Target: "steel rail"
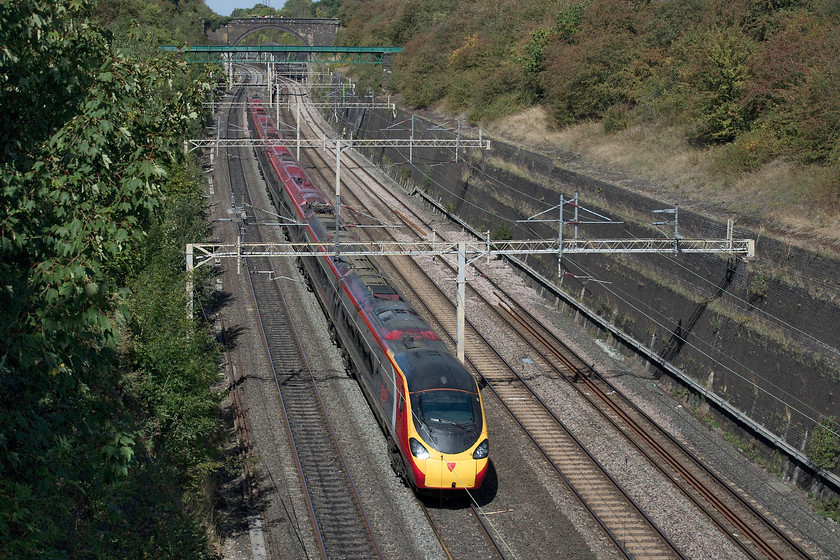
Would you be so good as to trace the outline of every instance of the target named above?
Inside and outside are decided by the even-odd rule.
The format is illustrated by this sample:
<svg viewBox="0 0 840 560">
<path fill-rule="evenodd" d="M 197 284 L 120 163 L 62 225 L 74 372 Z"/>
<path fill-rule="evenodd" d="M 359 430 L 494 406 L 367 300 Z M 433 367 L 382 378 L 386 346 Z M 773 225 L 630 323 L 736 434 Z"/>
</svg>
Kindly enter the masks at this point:
<svg viewBox="0 0 840 560">
<path fill-rule="evenodd" d="M 582 383 L 608 406 L 609 410 L 623 422 L 658 456 L 697 491 L 699 495 L 720 512 L 724 513 L 722 502 L 695 477 L 654 439 L 643 430 L 621 409 L 598 388 L 588 380 L 586 373 L 575 367 L 563 356 L 541 339 L 536 331 L 523 321 L 507 306 L 500 304 L 503 309 L 508 312 L 512 320 L 516 322 L 531 335 L 571 372 L 576 374 L 575 379 Z M 723 514 L 735 528 L 754 542 L 767 558 L 774 560 L 780 560 L 784 558 L 774 550 L 737 516 Z M 622 432 L 618 423 L 597 406 L 593 407 L 620 433 L 650 461 L 652 465 L 669 478 L 668 473 L 655 461 L 650 456 L 640 444 Z M 718 519 L 707 512 L 707 516 L 721 529 L 722 533 L 727 536 L 749 556 L 755 560 L 759 557 L 731 534 L 729 530 Z M 706 511 L 702 503 L 678 486 L 685 496 L 692 500 L 701 510 Z M 572 383 L 573 387 L 588 401 L 592 401 L 580 389 Z"/>
<path fill-rule="evenodd" d="M 621 391 L 578 357 L 570 348 L 544 327 L 540 327 L 545 336 L 534 325 L 539 323 L 523 306 L 517 304 L 518 311 L 513 309 L 497 294 L 500 300 L 500 307 L 568 370 L 574 374 L 574 378 L 602 402 L 658 456 L 693 488 L 738 531 L 748 539 L 766 558 L 780 560 L 787 557 L 754 528 L 739 516 L 718 494 L 715 489 L 710 488 L 696 475 L 687 468 L 635 419 L 624 408 L 629 407 L 634 413 L 656 428 L 659 435 L 693 461 L 705 476 L 709 477 L 721 488 L 725 489 L 727 495 L 757 519 L 794 553 L 806 560 L 812 558 L 801 546 L 737 493 L 732 491 L 727 483 L 700 461 L 683 445 L 667 432 L 659 428 L 653 420 L 629 399 L 624 398 L 625 404 L 620 406 L 598 383 L 606 385 L 611 393 L 622 395 Z M 732 533 L 731 529 L 718 524 L 726 534 L 749 555 L 756 559 L 755 554 L 746 548 Z M 575 382 L 569 384 L 587 400 L 593 401 Z M 605 414 L 605 418 L 616 426 L 621 433 L 626 434 L 611 417 Z M 508 293 L 504 296 L 515 301 Z M 581 365 L 575 364 L 569 355 Z"/>
<path fill-rule="evenodd" d="M 296 464 L 298 476 L 302 487 L 311 524 L 313 526 L 321 557 L 327 559 L 327 554 L 325 545 L 313 504 L 311 495 L 307 486 L 302 464 L 296 446 L 289 417 L 285 406 L 277 377 L 277 372 L 273 361 L 261 316 L 258 311 L 257 317 L 260 328 L 260 333 L 277 389 L 287 435 Z M 232 201 L 235 194 L 233 176 L 230 163 L 226 166 Z M 250 274 L 248 278 L 251 289 L 251 296 L 257 310 L 256 296 Z M 244 170 L 241 163 L 241 159 L 237 157 L 240 169 L 240 174 L 244 179 Z M 300 542 L 305 552 L 306 548 L 302 538 Z M 246 190 L 244 194 L 248 194 L 246 185 Z M 237 97 L 242 93 L 237 92 Z"/>
<path fill-rule="evenodd" d="M 496 549 L 503 560 L 509 560 L 509 556 L 505 552 L 502 545 L 498 540 L 494 534 L 494 532 L 487 523 L 486 516 L 474 503 L 470 503 L 470 507 L 474 515 L 484 530 L 487 537 Z"/>
<path fill-rule="evenodd" d="M 279 292 L 279 297 L 259 296 L 249 269 L 248 277 L 261 334 L 277 389 L 284 420 L 311 518 L 321 553 L 324 558 L 340 555 L 363 558 L 381 557 L 379 547 L 361 502 L 355 485 L 329 419 L 313 373 L 309 365 L 283 294 L 274 283 L 271 288 L 275 295 Z M 296 356 L 302 361 L 302 366 L 309 374 L 309 379 L 318 404 L 318 410 L 328 432 L 333 449 L 343 468 L 342 473 L 349 484 L 352 501 L 366 533 L 370 549 L 357 541 L 353 545 L 356 549 L 348 548 L 351 527 L 347 526 L 346 518 L 339 519 L 332 514 L 330 523 L 324 524 L 318 520 L 328 515 L 326 508 L 331 507 L 323 500 L 314 501 L 312 492 L 313 488 L 308 481 L 307 467 L 302 459 L 301 450 L 323 441 L 322 437 L 313 438 L 301 449 L 298 441 L 300 434 L 295 433 L 294 424 L 301 426 L 305 424 L 295 418 L 289 409 L 290 402 L 284 396 L 284 388 L 290 387 L 290 383 L 281 383 L 275 361 L 276 346 L 270 341 L 269 331 L 276 334 L 278 330 L 290 335 L 294 342 Z M 276 320 L 285 315 L 288 327 L 283 329 L 268 329 L 265 324 L 265 307 L 267 303 L 279 307 L 273 316 Z M 263 236 L 259 228 L 250 228 L 250 235 Z M 318 449 L 320 463 L 326 459 L 322 449 Z M 250 199 L 247 183 L 245 183 L 245 195 Z M 269 261 L 264 266 L 272 267 Z M 330 532 L 329 543 L 326 534 Z M 338 503 L 339 508 L 347 508 Z M 345 533 L 336 533 L 336 529 Z"/>
<path fill-rule="evenodd" d="M 472 363 L 474 369 L 488 382 L 488 386 L 496 393 L 503 405 L 507 408 L 514 420 L 518 422 L 551 464 L 606 533 L 627 558 L 685 558 L 661 530 L 634 501 L 585 447 L 563 424 L 560 420 L 538 396 L 529 390 L 530 394 L 540 405 L 568 435 L 588 458 L 623 498 L 625 502 L 631 504 L 662 542 L 667 544 L 665 549 L 659 548 L 650 540 L 645 541 L 640 548 L 638 542 L 628 543 L 629 549 L 624 546 L 630 540 L 624 535 L 619 535 L 613 531 L 617 526 L 608 524 L 592 507 L 558 465 L 536 435 L 521 419 L 511 406 L 510 401 L 497 391 L 497 387 L 481 372 L 482 368 Z M 407 280 L 408 275 L 414 278 L 425 277 L 437 294 L 451 306 L 451 303 L 440 290 L 440 289 L 413 260 L 409 261 L 417 270 L 410 274 L 403 273 L 395 264 L 396 274 L 411 288 L 439 325 L 439 332 L 447 333 L 451 330 L 441 323 L 438 312 L 426 305 L 427 297 L 420 295 L 413 283 Z M 496 358 L 502 362 L 515 377 L 515 371 L 496 353 Z M 483 339 L 473 326 L 471 331 Z M 615 510 L 615 507 L 607 507 L 604 511 Z"/>
<path fill-rule="evenodd" d="M 318 522 L 318 518 L 315 512 L 310 493 L 307 487 L 302 465 L 296 447 L 289 420 L 277 380 L 277 374 L 269 348 L 268 342 L 262 321 L 258 314 L 258 320 L 260 327 L 260 333 L 269 363 L 277 388 L 286 431 L 296 463 L 297 471 L 301 485 L 303 489 L 310 521 L 314 529 L 321 557 L 327 559 L 327 553 Z M 232 200 L 235 192 L 230 162 L 226 167 Z M 251 289 L 251 296 L 256 305 L 256 295 L 249 274 L 248 278 Z M 241 176 L 244 177 L 244 171 L 241 165 L 241 159 L 236 159 L 239 163 Z M 302 538 L 300 542 L 305 552 L 306 547 Z"/>
<path fill-rule="evenodd" d="M 252 457 L 252 453 L 247 418 L 242 401 L 241 392 L 232 359 L 226 329 L 224 323 L 223 314 L 218 312 L 222 341 L 229 377 L 228 389 L 234 406 L 234 424 L 239 440 L 240 453 L 243 461 L 244 483 L 249 504 L 253 504 L 255 500 L 255 494 L 259 489 L 249 462 Z"/>
</svg>

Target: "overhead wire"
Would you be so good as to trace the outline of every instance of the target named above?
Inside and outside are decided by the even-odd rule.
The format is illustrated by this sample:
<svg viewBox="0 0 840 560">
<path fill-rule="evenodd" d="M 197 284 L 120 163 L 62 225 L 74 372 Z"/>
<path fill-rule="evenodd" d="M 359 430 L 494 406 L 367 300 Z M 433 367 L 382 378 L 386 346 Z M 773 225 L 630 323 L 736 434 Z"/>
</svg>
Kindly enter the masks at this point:
<svg viewBox="0 0 840 560">
<path fill-rule="evenodd" d="M 636 305 L 602 282 L 602 287 L 626 305 L 664 330 L 673 333 L 679 322 L 663 314 L 648 304 L 629 294 L 626 295 L 640 304 Z M 803 417 L 817 423 L 821 421 L 761 386 L 688 340 L 682 336 L 683 344 L 695 350 L 705 357 L 776 401 L 791 408 Z M 407 164 L 425 175 L 427 180 L 442 192 L 495 220 L 509 219 L 470 201 L 425 173 L 425 170 L 406 157 L 405 149 L 392 148 L 407 159 L 397 165 Z M 745 304 L 748 309 L 755 311 L 773 321 L 814 341 L 828 350 L 840 355 L 840 350 L 786 322 L 782 319 L 752 304 L 724 287 L 722 293 Z M 732 356 L 725 353 L 703 340 L 702 342 L 713 349 L 720 356 L 729 360 L 757 378 L 762 380 L 811 412 L 819 416 L 823 414 Z M 504 188 L 514 195 L 528 199 L 536 205 L 551 208 L 550 204 L 508 184 L 488 173 L 465 158 L 464 161 L 472 171 L 480 174 L 489 181 Z M 711 280 L 704 278 L 684 265 L 666 255 L 661 255 L 703 281 L 719 288 Z M 567 256 L 564 261 L 569 262 L 587 276 L 597 278 L 588 269 Z M 376 111 L 369 111 L 370 115 L 382 122 L 390 122 Z M 638 306 L 644 306 L 662 319 L 657 319 Z M 541 235 L 528 225 L 528 229 L 538 237 Z"/>
<path fill-rule="evenodd" d="M 428 177 L 430 184 L 434 184 L 436 188 L 457 200 L 497 220 L 506 220 L 508 219 L 483 207 L 477 205 L 464 198 L 459 194 L 431 177 L 424 169 L 413 162 L 408 161 L 404 150 L 396 149 L 397 153 L 401 154 L 406 159 L 402 162 L 396 162 L 391 165 L 400 165 L 409 164 L 414 169 Z M 654 320 L 654 323 L 671 333 L 676 322 L 649 305 L 627 293 L 627 297 L 637 301 L 638 306 L 615 293 L 616 297 L 645 317 L 651 316 L 640 307 L 645 307 L 661 317 L 661 320 Z M 550 207 L 548 203 L 536 199 L 527 193 L 506 184 L 494 176 L 489 174 L 479 167 L 476 166 L 466 158 L 465 161 L 472 171 L 481 175 L 489 181 L 506 189 L 517 196 L 532 200 L 535 204 Z M 783 325 L 794 330 L 798 330 L 777 317 L 747 302 L 749 306 L 772 320 L 776 320 Z M 666 255 L 662 255 L 699 278 L 704 282 L 717 287 L 712 281 L 700 275 L 684 265 Z M 738 361 L 722 352 L 718 351 L 720 355 L 731 360 L 739 366 L 754 374 L 755 372 Z M 709 355 L 698 348 L 697 351 L 709 358 L 711 362 L 723 365 L 717 357 Z M 569 258 L 564 259 L 587 274 L 591 275 L 587 269 Z M 751 385 L 758 387 L 753 381 L 742 376 L 732 368 L 727 369 Z M 542 237 L 527 222 L 522 224 L 529 229 L 535 237 Z M 787 500 L 787 496 L 782 494 L 777 488 L 765 484 L 769 489 Z M 380 120 L 387 122 L 377 111 L 370 111 L 369 114 Z M 729 290 L 722 291 L 730 297 L 736 298 L 740 301 L 745 301 Z M 723 448 L 725 452 L 735 455 L 734 448 L 718 445 L 718 447 Z M 704 437 L 708 440 L 718 442 L 712 439 L 709 433 L 701 432 L 699 437 Z M 812 335 L 799 331 L 805 336 L 810 337 L 819 343 L 826 344 Z M 818 421 L 794 407 L 791 407 L 804 417 Z M 788 404 L 785 400 L 769 394 L 784 405 Z M 818 415 L 820 413 L 809 406 L 804 405 Z M 797 397 L 787 394 L 795 400 L 801 402 Z M 694 344 L 689 343 L 689 347 L 695 348 Z M 826 345 L 830 349 L 836 351 L 832 346 Z M 607 291 L 616 292 L 608 287 Z M 671 328 L 664 323 L 671 323 Z M 798 501 L 793 506 L 799 507 Z"/>
</svg>

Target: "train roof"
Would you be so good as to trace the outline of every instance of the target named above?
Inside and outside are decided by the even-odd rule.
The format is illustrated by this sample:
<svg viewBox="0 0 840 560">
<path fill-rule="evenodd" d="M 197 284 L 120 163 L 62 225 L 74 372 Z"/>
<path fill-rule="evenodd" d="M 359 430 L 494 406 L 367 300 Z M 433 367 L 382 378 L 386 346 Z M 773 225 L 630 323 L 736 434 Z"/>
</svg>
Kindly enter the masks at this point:
<svg viewBox="0 0 840 560">
<path fill-rule="evenodd" d="M 442 348 L 416 348 L 394 356 L 407 380 L 409 393 L 413 393 L 430 390 L 458 390 L 476 394 L 477 390 L 475 381 L 460 362 Z"/>
</svg>

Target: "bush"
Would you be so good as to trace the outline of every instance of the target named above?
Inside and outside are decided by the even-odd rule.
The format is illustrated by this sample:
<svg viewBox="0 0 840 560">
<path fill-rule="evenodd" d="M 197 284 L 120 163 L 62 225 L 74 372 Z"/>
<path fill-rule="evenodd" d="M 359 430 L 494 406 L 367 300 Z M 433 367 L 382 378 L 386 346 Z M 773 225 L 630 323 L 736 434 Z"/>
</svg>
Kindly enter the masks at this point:
<svg viewBox="0 0 840 560">
<path fill-rule="evenodd" d="M 631 35 L 607 35 L 583 41 L 577 46 L 557 45 L 551 53 L 547 62 L 548 69 L 543 76 L 543 86 L 546 92 L 546 98 L 552 109 L 552 115 L 557 124 L 568 124 L 587 119 L 600 119 L 610 107 L 630 103 L 632 99 L 633 78 L 631 64 L 637 50 Z"/>
<path fill-rule="evenodd" d="M 623 130 L 629 127 L 632 120 L 632 116 L 625 106 L 613 105 L 605 112 L 602 122 L 603 126 L 605 132 L 613 132 Z"/>
<path fill-rule="evenodd" d="M 577 35 L 579 31 L 582 17 L 587 3 L 581 2 L 581 3 L 565 6 L 560 9 L 556 19 L 556 29 L 560 40 L 569 44 L 574 44 Z"/>
<path fill-rule="evenodd" d="M 742 98 L 749 75 L 748 61 L 752 47 L 751 43 L 728 31 L 723 31 L 706 37 L 704 46 L 698 50 L 693 72 L 698 91 L 696 105 L 698 113 L 693 127 L 692 138 L 701 144 L 719 144 L 731 142 L 750 124 L 750 113 L 743 103 Z"/>
<path fill-rule="evenodd" d="M 811 435 L 808 446 L 808 457 L 820 468 L 826 470 L 834 470 L 838 465 L 838 461 L 840 458 L 840 426 L 835 419 L 828 417 L 822 417 L 819 422 L 815 427 Z"/>
<path fill-rule="evenodd" d="M 783 141 L 774 134 L 770 127 L 763 125 L 759 126 L 738 136 L 735 141 L 723 148 L 717 157 L 722 170 L 733 172 L 747 172 L 755 170 L 783 155 L 785 151 Z"/>
<path fill-rule="evenodd" d="M 513 238 L 513 234 L 512 229 L 509 224 L 503 223 L 493 230 L 491 234 L 491 239 L 501 241 L 510 240 Z"/>
</svg>

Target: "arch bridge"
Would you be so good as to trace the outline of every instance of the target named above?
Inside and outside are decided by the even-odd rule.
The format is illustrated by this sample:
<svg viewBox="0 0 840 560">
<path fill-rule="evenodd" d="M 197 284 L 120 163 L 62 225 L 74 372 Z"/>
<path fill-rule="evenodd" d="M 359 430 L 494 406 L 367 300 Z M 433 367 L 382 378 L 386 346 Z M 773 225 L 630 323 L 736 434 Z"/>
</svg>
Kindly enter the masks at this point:
<svg viewBox="0 0 840 560">
<path fill-rule="evenodd" d="M 338 18 L 290 18 L 267 16 L 269 17 L 235 18 L 230 20 L 224 25 L 215 30 L 205 29 L 205 35 L 212 41 L 218 44 L 235 46 L 248 36 L 261 30 L 275 29 L 287 32 L 301 40 L 305 46 L 329 46 L 334 44 L 339 22 Z"/>
</svg>

